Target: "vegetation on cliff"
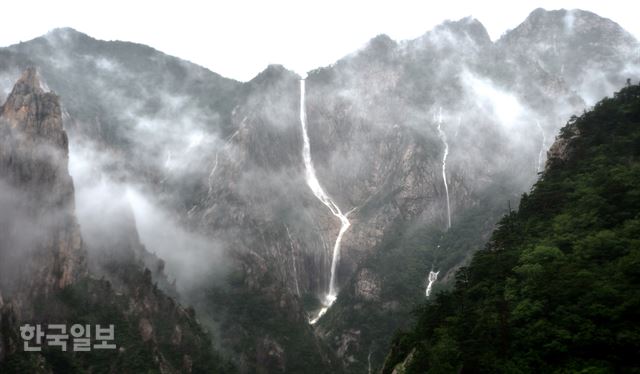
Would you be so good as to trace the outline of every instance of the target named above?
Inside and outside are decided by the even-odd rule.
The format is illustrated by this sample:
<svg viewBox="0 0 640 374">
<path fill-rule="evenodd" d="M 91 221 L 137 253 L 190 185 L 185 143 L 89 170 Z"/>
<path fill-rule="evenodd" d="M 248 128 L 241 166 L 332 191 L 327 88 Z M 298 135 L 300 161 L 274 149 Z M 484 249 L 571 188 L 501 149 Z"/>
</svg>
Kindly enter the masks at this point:
<svg viewBox="0 0 640 374">
<path fill-rule="evenodd" d="M 640 327 L 638 315 L 640 308 L 640 112 L 640 86 L 632 85 L 598 103 L 592 110 L 570 120 L 552 148 L 546 169 L 529 194 L 523 195 L 519 210 L 503 217 L 484 250 L 477 253 L 468 267 L 458 270 L 454 290 L 440 293 L 417 311 L 418 321 L 412 332 L 397 335 L 382 372 L 426 372 L 443 373 L 458 372 L 517 373 L 540 372 L 638 372 L 636 354 L 640 349 Z"/>
</svg>

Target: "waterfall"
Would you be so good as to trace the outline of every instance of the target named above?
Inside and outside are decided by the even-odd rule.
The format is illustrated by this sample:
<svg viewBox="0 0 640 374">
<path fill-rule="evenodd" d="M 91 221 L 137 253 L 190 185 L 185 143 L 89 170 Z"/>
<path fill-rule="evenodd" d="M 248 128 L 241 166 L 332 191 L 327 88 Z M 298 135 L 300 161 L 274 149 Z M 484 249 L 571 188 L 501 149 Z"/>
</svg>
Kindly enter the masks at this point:
<svg viewBox="0 0 640 374">
<path fill-rule="evenodd" d="M 305 100 L 305 81 L 303 78 L 300 82 L 300 120 L 302 129 L 303 141 L 303 146 L 302 153 L 305 169 L 305 179 L 307 184 L 313 193 L 331 212 L 336 217 L 340 220 L 341 226 L 333 248 L 332 258 L 330 270 L 330 277 L 329 290 L 325 297 L 323 304 L 324 306 L 317 317 L 309 322 L 314 325 L 319 319 L 335 301 L 337 294 L 335 283 L 335 277 L 340 255 L 340 247 L 342 238 L 344 234 L 350 226 L 350 222 L 337 205 L 328 195 L 324 190 L 317 177 L 311 158 L 310 147 L 310 143 L 307 130 Z"/>
<path fill-rule="evenodd" d="M 536 124 L 542 135 L 542 141 L 540 151 L 539 151 L 537 164 L 536 171 L 539 172 L 541 171 L 542 162 L 544 154 L 544 152 L 546 148 L 546 136 L 544 130 L 540 124 L 538 120 L 536 120 Z"/>
<path fill-rule="evenodd" d="M 425 294 L 426 294 L 427 299 L 430 296 L 433 284 L 437 279 L 439 272 L 435 272 L 431 270 L 429 273 L 428 279 L 428 283 Z"/>
<path fill-rule="evenodd" d="M 218 165 L 218 161 L 219 151 L 217 151 L 215 155 L 215 159 L 214 164 L 208 178 L 208 195 L 211 195 L 213 188 L 213 177 L 217 169 Z M 240 129 L 238 129 L 227 139 L 223 147 L 222 146 L 222 151 L 227 151 L 228 147 L 229 147 L 230 143 L 235 137 L 239 133 Z M 241 123 L 242 126 L 246 120 L 246 116 Z"/>
<path fill-rule="evenodd" d="M 213 177 L 218 166 L 218 153 L 216 153 L 215 157 L 215 161 L 211 171 L 208 178 L 208 195 L 210 196 L 212 192 L 213 188 Z"/>
<path fill-rule="evenodd" d="M 449 151 L 449 148 L 447 140 L 446 135 L 442 128 L 442 107 L 440 107 L 438 116 L 437 121 L 437 128 L 440 138 L 444 145 L 444 153 L 442 161 L 442 174 L 445 190 L 446 195 L 447 217 L 447 228 L 451 228 L 451 217 L 450 202 L 448 186 L 446 175 L 446 162 Z"/>
<path fill-rule="evenodd" d="M 291 250 L 292 264 L 294 275 L 294 281 L 296 289 L 297 295 L 301 296 L 298 279 L 297 265 L 296 262 L 293 240 L 289 230 L 288 226 L 285 225 L 285 226 L 290 243 Z"/>
</svg>

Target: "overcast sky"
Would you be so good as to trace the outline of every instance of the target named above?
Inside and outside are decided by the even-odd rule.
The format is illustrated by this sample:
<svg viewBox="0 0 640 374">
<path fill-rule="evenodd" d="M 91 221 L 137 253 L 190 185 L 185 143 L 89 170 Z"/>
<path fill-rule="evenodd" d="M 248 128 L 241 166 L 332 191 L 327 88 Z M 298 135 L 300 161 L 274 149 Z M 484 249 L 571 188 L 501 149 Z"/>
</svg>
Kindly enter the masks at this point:
<svg viewBox="0 0 640 374">
<path fill-rule="evenodd" d="M 640 36 L 639 16 L 632 0 L 582 1 L 536 1 L 532 0 L 504 1 L 427 1 L 396 0 L 390 1 L 366 0 L 256 0 L 198 1 L 184 0 L 168 2 L 137 0 L 84 1 L 64 0 L 48 1 L 12 0 L 3 3 L 0 21 L 0 47 L 31 39 L 58 27 L 72 27 L 98 39 L 131 41 L 149 45 L 164 52 L 197 63 L 225 76 L 245 81 L 250 79 L 271 63 L 279 63 L 301 74 L 317 67 L 331 64 L 341 57 L 359 48 L 376 35 L 384 33 L 397 40 L 411 39 L 421 35 L 446 19 L 455 20 L 472 15 L 483 23 L 494 40 L 507 30 L 516 27 L 534 8 L 541 7 L 547 9 L 578 8 L 592 11 L 617 22 L 636 37 Z"/>
</svg>

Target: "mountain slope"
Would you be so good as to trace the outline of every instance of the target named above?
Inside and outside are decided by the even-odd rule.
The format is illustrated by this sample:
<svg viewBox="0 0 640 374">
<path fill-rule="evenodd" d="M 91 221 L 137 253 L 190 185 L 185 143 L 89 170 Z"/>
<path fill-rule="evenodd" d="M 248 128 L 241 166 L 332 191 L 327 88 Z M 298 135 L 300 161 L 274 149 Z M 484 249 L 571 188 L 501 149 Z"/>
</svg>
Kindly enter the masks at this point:
<svg viewBox="0 0 640 374">
<path fill-rule="evenodd" d="M 144 253 L 136 237 L 121 237 L 122 243 L 112 245 L 109 249 L 121 256 L 95 259 L 89 256 L 75 215 L 74 186 L 68 170 L 68 144 L 58 97 L 53 93 L 43 91 L 34 68 L 28 68 L 17 82 L 0 111 L 0 231 L 2 235 L 0 250 L 0 370 L 4 373 L 80 373 L 94 371 L 128 373 L 148 372 L 171 373 L 224 371 L 229 370 L 214 353 L 209 336 L 204 332 L 191 311 L 185 309 L 157 288 L 151 279 L 151 272 L 143 267 L 139 257 Z M 40 352 L 24 351 L 20 328 L 26 324 L 41 325 L 46 330 L 48 324 L 64 324 L 68 328 L 75 324 L 114 326 L 115 349 L 83 352 L 62 351 L 62 347 L 44 346 Z M 101 273 L 100 280 L 90 271 L 88 263 L 96 261 L 108 274 Z"/>
<path fill-rule="evenodd" d="M 139 44 L 116 41 L 101 41 L 70 28 L 62 28 L 30 41 L 3 48 L 0 52 L 0 89 L 6 92 L 26 66 L 36 66 L 46 85 L 63 97 L 65 122 L 71 141 L 71 153 L 84 153 L 87 147 L 108 152 L 110 157 L 101 157 L 115 178 L 147 182 L 179 191 L 181 197 L 171 196 L 171 203 L 190 208 L 196 191 L 203 188 L 207 171 L 194 166 L 209 162 L 210 153 L 201 151 L 207 147 L 216 146 L 218 141 L 230 135 L 230 115 L 241 92 L 241 83 L 218 75 L 204 68 Z"/>
<path fill-rule="evenodd" d="M 550 18 L 543 24 L 529 27 L 530 34 L 517 29 L 518 45 L 504 42 L 491 43 L 481 23 L 472 19 L 447 22 L 415 40 L 396 43 L 383 36 L 374 39 L 362 51 L 346 57 L 330 67 L 310 72 L 307 80 L 309 128 L 312 150 L 320 154 L 316 167 L 330 194 L 345 206 L 356 206 L 350 231 L 345 234 L 340 266 L 343 289 L 335 305 L 318 324 L 320 332 L 352 371 L 363 371 L 381 366 L 394 329 L 408 326 L 413 306 L 423 301 L 429 271 L 440 271 L 434 288 L 447 287 L 456 271 L 488 237 L 498 219 L 507 209 L 507 200 L 516 205 L 520 194 L 529 187 L 544 164 L 546 150 L 564 118 L 583 109 L 592 96 L 611 93 L 607 85 L 620 86 L 628 76 L 614 61 L 625 61 L 628 66 L 637 66 L 637 41 L 626 37 L 607 39 L 606 35 L 629 35 L 613 22 L 586 12 L 575 12 L 576 32 L 558 35 L 568 50 L 599 50 L 576 60 L 570 53 L 552 57 L 555 63 L 576 65 L 576 74 L 552 70 L 538 61 L 554 46 L 540 41 L 535 51 L 525 55 L 518 49 L 533 43 L 548 27 L 563 27 L 563 17 L 551 17 L 558 12 L 535 11 L 523 24 L 540 15 Z M 596 89 L 583 89 L 582 81 L 594 74 L 592 67 L 606 41 L 610 55 L 598 65 L 607 76 Z M 439 121 L 447 140 L 446 177 L 450 199 L 452 226 L 447 228 L 446 194 L 442 176 L 444 145 L 437 129 Z M 581 32 L 586 28 L 603 35 L 595 47 Z"/>
<path fill-rule="evenodd" d="M 595 105 L 594 109 L 570 120 L 551 149 L 545 171 L 530 193 L 523 196 L 519 210 L 503 217 L 484 250 L 475 255 L 469 266 L 457 271 L 455 289 L 440 294 L 419 311 L 419 320 L 413 331 L 396 338 L 394 346 L 386 361 L 383 372 L 407 373 L 468 371 L 473 372 L 637 372 L 636 354 L 640 345 L 640 326 L 636 317 L 640 301 L 638 265 L 640 252 L 640 85 L 626 88 Z"/>
<path fill-rule="evenodd" d="M 623 85 L 625 75 L 638 75 L 637 61 L 640 57 L 637 51 L 640 46 L 635 38 L 616 23 L 590 12 L 576 9 L 547 11 L 542 9 L 535 9 L 524 22 L 501 37 L 496 44 L 505 51 L 505 58 L 520 61 L 531 61 L 540 68 L 554 76 L 561 77 L 572 90 L 579 93 L 588 104 L 592 105 L 606 95 Z"/>
<path fill-rule="evenodd" d="M 341 296 L 317 325 L 309 326 L 328 290 L 333 246 L 341 224 L 306 184 L 302 153 L 299 76 L 279 66 L 271 66 L 248 83 L 227 80 L 205 69 L 141 45 L 96 40 L 71 29 L 58 29 L 40 38 L 0 50 L 0 82 L 13 81 L 23 66 L 37 64 L 48 86 L 59 94 L 65 106 L 62 111 L 69 134 L 70 167 L 77 189 L 78 220 L 89 252 L 116 257 L 105 248 L 124 245 L 125 263 L 137 257 L 130 252 L 143 247 L 166 262 L 165 272 L 177 281 L 175 289 L 160 273 L 161 263 L 152 258 L 146 265 L 159 285 L 197 307 L 199 315 L 242 370 L 288 371 L 312 361 L 318 372 L 339 370 L 330 348 L 349 372 L 380 367 L 395 328 L 408 325 L 412 308 L 424 299 L 428 271 L 440 271 L 434 290 L 448 287 L 456 271 L 485 240 L 510 200 L 515 204 L 543 167 L 545 152 L 564 119 L 625 80 L 633 69 L 620 69 L 619 61 L 637 64 L 637 43 L 612 21 L 582 12 L 573 12 L 576 34 L 564 32 L 564 12 L 535 11 L 520 27 L 493 44 L 481 23 L 471 18 L 446 22 L 415 40 L 396 42 L 385 36 L 375 37 L 367 46 L 329 66 L 309 72 L 306 84 L 306 106 L 311 153 L 320 183 L 344 212 L 350 211 L 351 228 L 344 234 L 335 280 Z M 576 59 L 569 53 L 552 54 L 552 36 L 544 30 L 556 30 L 558 45 L 593 52 Z M 606 72 L 606 84 L 593 87 L 582 83 L 594 74 L 594 65 Z M 582 31 L 604 36 L 593 46 Z M 125 267 L 99 267 L 108 277 L 112 269 L 120 276 Z M 270 318 L 258 320 L 251 307 Z M 520 45 L 536 45 L 530 53 Z"/>
</svg>

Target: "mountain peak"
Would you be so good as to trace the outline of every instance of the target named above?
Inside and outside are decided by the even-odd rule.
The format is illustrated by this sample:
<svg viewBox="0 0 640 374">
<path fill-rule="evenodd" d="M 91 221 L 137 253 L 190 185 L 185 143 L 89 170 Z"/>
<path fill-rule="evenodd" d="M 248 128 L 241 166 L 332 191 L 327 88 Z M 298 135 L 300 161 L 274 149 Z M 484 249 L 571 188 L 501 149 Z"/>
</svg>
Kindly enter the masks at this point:
<svg viewBox="0 0 640 374">
<path fill-rule="evenodd" d="M 36 138 L 41 138 L 54 143 L 66 154 L 67 150 L 67 138 L 62 125 L 61 112 L 58 96 L 43 89 L 37 72 L 34 67 L 28 67 L 23 73 L 14 86 L 10 94 L 1 108 L 0 115 L 13 128 L 19 128 L 23 133 Z"/>
<path fill-rule="evenodd" d="M 395 48 L 398 44 L 391 38 L 385 34 L 379 34 L 368 42 L 368 47 L 374 49 L 381 50 L 387 50 Z"/>
<path fill-rule="evenodd" d="M 555 24 L 570 27 L 572 27 L 576 18 L 583 19 L 604 19 L 590 12 L 589 12 L 578 9 L 573 9 L 569 10 L 565 9 L 549 10 L 542 8 L 537 8 L 531 12 L 523 22 L 523 24 L 541 25 L 550 24 Z"/>
<path fill-rule="evenodd" d="M 35 67 L 28 67 L 17 82 L 0 112 L 0 177 L 7 186 L 20 193 L 12 194 L 12 199 L 15 203 L 17 226 L 42 228 L 44 233 L 57 232 L 62 233 L 52 237 L 58 239 L 31 246 L 28 233 L 11 233 L 9 243 L 22 243 L 18 247 L 22 254 L 34 248 L 41 248 L 43 252 L 38 252 L 29 269 L 38 273 L 37 282 L 43 281 L 47 291 L 50 287 L 62 288 L 72 283 L 77 276 L 85 271 L 84 252 L 74 214 L 74 193 L 73 184 L 68 171 L 68 139 L 62 125 L 62 118 L 58 96 L 43 91 Z"/>
<path fill-rule="evenodd" d="M 537 8 L 529 14 L 529 15 L 518 27 L 504 35 L 501 39 L 507 40 L 514 39 L 518 39 L 522 37 L 535 38 L 542 40 L 548 40 L 550 35 L 572 35 L 575 37 L 585 36 L 591 39 L 614 42 L 625 42 L 630 43 L 635 42 L 635 38 L 615 22 L 591 12 L 579 9 L 570 9 L 546 10 L 542 8 Z"/>
<path fill-rule="evenodd" d="M 272 82 L 277 81 L 284 78 L 291 78 L 293 77 L 299 79 L 300 77 L 294 72 L 288 69 L 280 64 L 269 64 L 267 68 L 254 77 L 249 83 L 260 84 L 267 82 Z"/>
<path fill-rule="evenodd" d="M 527 17 L 524 22 L 528 20 L 553 19 L 557 19 L 561 17 L 570 16 L 582 18 L 592 18 L 603 19 L 603 18 L 594 13 L 580 9 L 576 8 L 572 9 L 568 9 L 562 8 L 560 9 L 548 10 L 540 7 L 533 10 Z"/>
<path fill-rule="evenodd" d="M 475 18 L 469 16 L 455 21 L 451 20 L 444 21 L 420 37 L 412 41 L 421 44 L 425 42 L 434 44 L 440 46 L 445 46 L 457 48 L 464 46 L 476 45 L 477 46 L 484 46 L 492 44 L 491 38 L 483 24 Z"/>
<path fill-rule="evenodd" d="M 50 30 L 47 34 L 82 34 L 82 33 L 75 29 L 71 27 L 58 27 L 60 28 L 55 28 Z"/>
<path fill-rule="evenodd" d="M 389 58 L 396 49 L 397 43 L 386 34 L 380 34 L 370 40 L 361 50 L 357 52 L 359 59 L 365 59 L 366 61 L 385 60 Z"/>
<path fill-rule="evenodd" d="M 465 35 L 477 42 L 487 43 L 491 43 L 491 40 L 487 31 L 483 24 L 478 20 L 470 16 L 463 18 L 456 21 L 448 20 L 439 25 L 434 28 L 435 32 L 447 31 L 460 36 Z"/>
<path fill-rule="evenodd" d="M 77 38 L 81 37 L 94 39 L 86 34 L 75 29 L 70 27 L 62 27 L 60 28 L 56 28 L 49 31 L 45 36 L 46 37 L 63 38 L 61 39 Z"/>
<path fill-rule="evenodd" d="M 39 93 L 44 93 L 37 70 L 32 66 L 26 68 L 23 72 L 21 76 L 16 83 L 12 92 L 12 96 L 15 92 L 16 94 Z"/>
</svg>

